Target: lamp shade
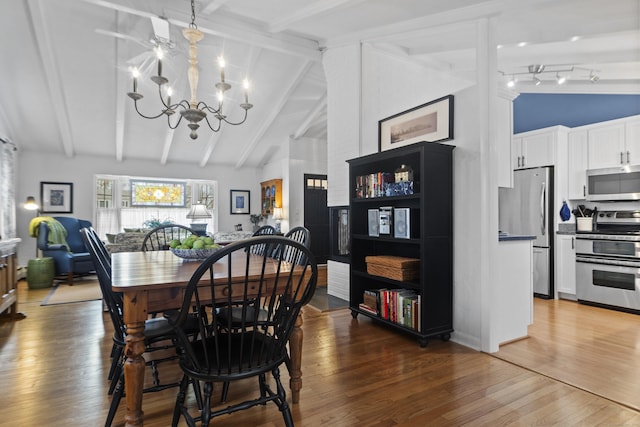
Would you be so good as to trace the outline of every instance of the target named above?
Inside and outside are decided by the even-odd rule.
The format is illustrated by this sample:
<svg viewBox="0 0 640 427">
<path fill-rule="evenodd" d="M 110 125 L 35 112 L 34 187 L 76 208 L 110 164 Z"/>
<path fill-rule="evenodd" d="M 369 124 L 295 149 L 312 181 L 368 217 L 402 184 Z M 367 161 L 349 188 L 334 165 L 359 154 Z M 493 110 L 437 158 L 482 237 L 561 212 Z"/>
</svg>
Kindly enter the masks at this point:
<svg viewBox="0 0 640 427">
<path fill-rule="evenodd" d="M 186 218 L 191 219 L 208 219 L 212 217 L 212 215 L 204 204 L 197 203 L 192 205 L 190 210 L 186 216 Z"/>
<path fill-rule="evenodd" d="M 28 196 L 24 205 L 24 208 L 28 210 L 37 210 L 39 206 L 38 205 L 34 197 L 32 196 Z"/>
<path fill-rule="evenodd" d="M 274 208 L 273 219 L 275 220 L 279 220 L 283 219 L 283 208 Z"/>
</svg>

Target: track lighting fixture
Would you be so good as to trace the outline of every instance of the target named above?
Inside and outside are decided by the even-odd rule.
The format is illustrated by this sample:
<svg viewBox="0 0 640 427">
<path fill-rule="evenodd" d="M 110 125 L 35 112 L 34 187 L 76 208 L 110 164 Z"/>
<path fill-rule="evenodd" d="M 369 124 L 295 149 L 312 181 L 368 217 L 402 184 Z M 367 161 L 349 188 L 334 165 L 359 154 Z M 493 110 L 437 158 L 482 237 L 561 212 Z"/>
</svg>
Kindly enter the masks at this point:
<svg viewBox="0 0 640 427">
<path fill-rule="evenodd" d="M 525 71 L 518 71 L 509 73 L 498 71 L 505 77 L 510 76 L 506 83 L 507 87 L 512 88 L 516 85 L 518 75 L 531 75 L 531 83 L 538 86 L 548 79 L 542 78 L 543 74 L 551 73 L 555 74 L 555 80 L 558 85 L 564 84 L 570 78 L 574 81 L 578 81 L 587 78 L 593 83 L 599 81 L 599 76 L 596 74 L 598 70 L 591 69 L 574 66 L 562 65 L 531 64 L 525 67 Z M 574 72 L 578 70 L 583 70 L 589 72 L 588 77 L 584 74 L 576 76 Z M 530 81 L 524 80 L 528 83 Z"/>
</svg>

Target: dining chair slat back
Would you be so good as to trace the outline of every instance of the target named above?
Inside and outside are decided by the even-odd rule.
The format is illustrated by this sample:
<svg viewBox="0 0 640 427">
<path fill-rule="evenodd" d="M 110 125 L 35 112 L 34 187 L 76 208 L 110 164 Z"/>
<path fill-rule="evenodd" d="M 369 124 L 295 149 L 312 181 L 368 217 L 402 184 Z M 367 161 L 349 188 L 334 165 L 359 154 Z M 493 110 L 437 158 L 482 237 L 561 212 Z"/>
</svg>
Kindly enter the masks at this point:
<svg viewBox="0 0 640 427">
<path fill-rule="evenodd" d="M 177 240 L 182 241 L 192 235 L 197 235 L 196 231 L 186 226 L 178 224 L 170 224 L 157 227 L 149 231 L 144 238 L 141 247 L 142 251 L 148 251 L 169 250 L 169 246 L 172 240 Z"/>
<path fill-rule="evenodd" d="M 311 252 L 302 244 L 281 236 L 258 236 L 231 244 L 213 254 L 200 265 L 192 276 L 184 293 L 182 308 L 170 321 L 174 324 L 179 348 L 180 365 L 184 375 L 174 412 L 173 426 L 177 426 L 181 417 L 185 417 L 189 426 L 200 416 L 202 425 L 208 425 L 211 418 L 273 401 L 282 413 L 287 426 L 293 426 L 290 410 L 286 400 L 285 390 L 281 383 L 279 369 L 288 359 L 287 344 L 301 309 L 311 298 L 315 290 L 317 279 L 317 265 Z M 216 410 L 210 410 L 214 382 L 228 383 L 251 377 L 259 377 L 259 397 Z M 185 392 L 189 377 L 204 383 L 203 411 L 194 418 L 185 405 Z M 197 339 L 191 341 L 180 331 L 189 315 L 196 316 L 200 327 Z M 276 250 L 283 251 L 290 248 L 299 251 L 300 263 L 296 265 L 268 256 Z M 239 319 L 219 315 L 220 309 L 232 307 L 243 315 Z M 265 378 L 269 371 L 277 386 L 274 392 Z M 261 254 L 253 254 L 252 247 L 263 244 L 266 250 Z"/>
</svg>

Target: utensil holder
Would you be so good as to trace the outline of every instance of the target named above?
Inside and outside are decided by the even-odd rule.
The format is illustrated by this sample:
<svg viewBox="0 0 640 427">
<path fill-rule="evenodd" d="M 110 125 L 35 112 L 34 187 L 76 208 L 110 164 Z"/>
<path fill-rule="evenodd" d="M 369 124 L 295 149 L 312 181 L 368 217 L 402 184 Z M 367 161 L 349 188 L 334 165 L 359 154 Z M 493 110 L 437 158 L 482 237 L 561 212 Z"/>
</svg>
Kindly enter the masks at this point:
<svg viewBox="0 0 640 427">
<path fill-rule="evenodd" d="M 593 218 L 591 217 L 578 217 L 577 219 L 576 217 L 577 223 L 577 231 L 592 231 L 593 229 Z"/>
</svg>

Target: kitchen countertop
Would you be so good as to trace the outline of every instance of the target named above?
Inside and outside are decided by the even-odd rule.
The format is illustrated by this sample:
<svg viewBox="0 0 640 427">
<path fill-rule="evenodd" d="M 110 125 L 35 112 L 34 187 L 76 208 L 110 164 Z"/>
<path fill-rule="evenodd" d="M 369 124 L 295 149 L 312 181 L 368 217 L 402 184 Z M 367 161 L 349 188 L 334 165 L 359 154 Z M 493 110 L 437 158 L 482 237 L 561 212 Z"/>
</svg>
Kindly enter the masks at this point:
<svg viewBox="0 0 640 427">
<path fill-rule="evenodd" d="M 535 236 L 525 235 L 514 235 L 499 233 L 499 240 L 500 242 L 509 241 L 530 240 L 535 240 L 536 238 Z"/>
</svg>

